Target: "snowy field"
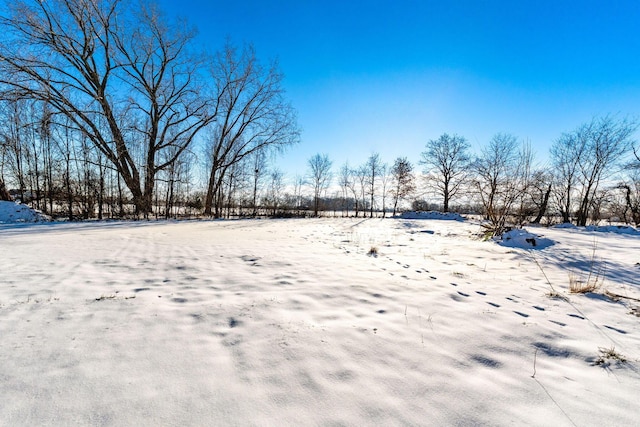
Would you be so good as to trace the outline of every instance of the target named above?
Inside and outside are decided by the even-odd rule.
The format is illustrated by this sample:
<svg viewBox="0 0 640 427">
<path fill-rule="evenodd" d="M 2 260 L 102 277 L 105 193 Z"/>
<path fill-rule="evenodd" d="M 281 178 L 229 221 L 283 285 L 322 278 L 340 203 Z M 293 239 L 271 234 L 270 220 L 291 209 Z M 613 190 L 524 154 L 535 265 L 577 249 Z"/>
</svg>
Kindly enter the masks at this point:
<svg viewBox="0 0 640 427">
<path fill-rule="evenodd" d="M 640 382 L 640 235 L 575 229 L 529 229 L 547 243 L 528 249 L 514 238 L 506 246 L 478 239 L 479 225 L 475 222 L 427 219 L 337 219 L 164 222 L 0 224 L 0 426 L 63 425 L 114 426 L 205 425 L 256 426 L 297 425 L 485 425 L 638 426 Z M 605 283 L 595 294 L 568 294 L 569 276 L 587 281 L 589 269 Z M 605 291 L 626 297 L 615 300 L 603 295 Z M 548 296 L 552 290 L 568 300 Z"/>
</svg>

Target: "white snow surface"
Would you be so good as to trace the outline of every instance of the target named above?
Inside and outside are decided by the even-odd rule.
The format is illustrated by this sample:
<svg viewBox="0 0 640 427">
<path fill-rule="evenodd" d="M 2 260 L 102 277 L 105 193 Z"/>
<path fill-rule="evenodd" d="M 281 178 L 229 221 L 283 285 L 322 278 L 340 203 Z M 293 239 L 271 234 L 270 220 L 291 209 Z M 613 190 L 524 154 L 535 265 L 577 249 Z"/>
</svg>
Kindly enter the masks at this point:
<svg viewBox="0 0 640 427">
<path fill-rule="evenodd" d="M 499 244 L 506 247 L 511 247 L 525 249 L 542 249 L 554 244 L 552 240 L 541 235 L 532 233 L 524 229 L 514 229 L 504 233 L 494 240 Z"/>
<path fill-rule="evenodd" d="M 585 230 L 590 231 L 604 232 L 611 233 L 625 234 L 636 235 L 640 235 L 640 231 L 633 227 L 626 225 L 607 225 L 605 226 L 589 226 L 585 227 Z"/>
<path fill-rule="evenodd" d="M 408 211 L 400 214 L 399 218 L 406 219 L 427 219 L 463 221 L 466 220 L 461 215 L 457 213 L 447 212 L 446 213 L 435 211 Z"/>
<path fill-rule="evenodd" d="M 7 223 L 21 223 L 42 222 L 51 221 L 50 217 L 26 205 L 21 204 L 9 201 L 0 201 L 0 224 Z"/>
<path fill-rule="evenodd" d="M 547 229 L 543 234 L 556 244 L 534 250 L 505 247 L 478 238 L 480 223 L 432 220 L 335 218 L 315 219 L 0 225 L 0 426 L 65 425 L 108 426 L 209 425 L 252 426 L 289 425 L 552 425 L 556 426 L 637 425 L 640 390 L 640 320 L 637 316 L 640 296 L 640 237 L 572 229 Z M 569 273 L 586 276 L 594 262 L 607 277 L 599 294 L 568 295 Z M 613 350 L 627 361 L 610 358 L 596 366 L 601 349 Z M 602 295 L 604 290 L 627 297 L 614 301 Z M 549 298 L 551 288 L 569 300 Z M 377 257 L 367 255 L 376 246 Z"/>
</svg>

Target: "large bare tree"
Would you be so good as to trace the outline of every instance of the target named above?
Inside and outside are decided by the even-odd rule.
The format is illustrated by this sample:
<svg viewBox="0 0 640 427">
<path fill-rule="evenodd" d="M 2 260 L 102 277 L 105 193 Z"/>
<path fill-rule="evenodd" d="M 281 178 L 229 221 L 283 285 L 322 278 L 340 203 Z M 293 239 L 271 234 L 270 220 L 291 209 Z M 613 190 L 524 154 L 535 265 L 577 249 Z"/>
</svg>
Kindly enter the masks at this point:
<svg viewBox="0 0 640 427">
<path fill-rule="evenodd" d="M 113 164 L 131 193 L 137 212 L 146 215 L 151 211 L 156 174 L 175 161 L 191 142 L 197 133 L 214 119 L 215 98 L 203 96 L 203 89 L 197 84 L 200 62 L 188 52 L 193 33 L 183 30 L 184 26 L 170 25 L 153 3 L 118 0 L 16 0 L 9 5 L 7 15 L 0 18 L 0 25 L 3 35 L 0 44 L 0 83 L 5 97 L 36 99 L 48 104 L 54 114 L 63 116 Z M 173 154 L 159 156 L 167 150 Z"/>
<path fill-rule="evenodd" d="M 631 153 L 633 144 L 632 136 L 638 127 L 638 123 L 634 120 L 624 119 L 615 119 L 612 115 L 599 118 L 594 118 L 589 122 L 582 125 L 573 131 L 562 135 L 552 146 L 551 155 L 555 171 L 558 175 L 557 182 L 561 213 L 565 222 L 569 222 L 572 211 L 576 211 L 576 224 L 582 226 L 586 225 L 591 207 L 596 204 L 601 184 L 612 177 L 622 169 L 626 155 Z"/>
<path fill-rule="evenodd" d="M 332 177 L 331 169 L 332 163 L 327 154 L 316 154 L 309 159 L 308 161 L 310 181 L 313 188 L 314 202 L 314 216 L 318 216 L 320 197 L 326 190 L 330 184 Z"/>
<path fill-rule="evenodd" d="M 631 136 L 638 127 L 636 122 L 629 120 L 615 120 L 611 115 L 602 118 L 594 119 L 589 123 L 581 126 L 576 132 L 578 143 L 585 146 L 587 154 L 579 164 L 581 189 L 579 206 L 577 212 L 577 225 L 585 226 L 588 218 L 590 207 L 597 201 L 600 184 L 621 170 L 623 157 L 631 150 L 633 142 Z"/>
<path fill-rule="evenodd" d="M 384 172 L 385 167 L 378 153 L 372 153 L 367 160 L 364 166 L 364 170 L 366 170 L 366 174 L 367 194 L 370 198 L 370 218 L 373 218 L 373 214 L 375 203 L 376 186 L 377 182 Z"/>
<path fill-rule="evenodd" d="M 586 146 L 577 142 L 577 136 L 573 133 L 563 133 L 553 144 L 550 152 L 553 169 L 555 193 L 556 202 L 560 211 L 564 223 L 570 223 L 572 217 L 575 192 L 578 184 L 579 166 L 586 154 Z"/>
<path fill-rule="evenodd" d="M 219 115 L 208 139 L 207 155 L 210 168 L 205 205 L 205 214 L 218 216 L 221 210 L 222 192 L 222 184 L 229 168 L 257 151 L 279 150 L 299 141 L 300 132 L 298 128 L 295 111 L 285 98 L 282 85 L 283 75 L 279 70 L 277 62 L 265 67 L 259 63 L 252 45 L 239 49 L 228 42 L 224 49 L 215 56 L 211 69 L 212 76 L 214 81 Z"/>
<path fill-rule="evenodd" d="M 399 201 L 411 194 L 415 189 L 413 170 L 413 166 L 406 157 L 398 157 L 395 161 L 391 169 L 392 181 L 393 185 L 391 192 L 393 199 L 393 216 L 396 215 L 397 208 Z"/>
<path fill-rule="evenodd" d="M 426 151 L 421 153 L 421 159 L 420 163 L 425 166 L 425 172 L 428 178 L 428 183 L 443 197 L 443 208 L 444 212 L 448 212 L 451 199 L 456 196 L 464 182 L 469 172 L 470 157 L 468 153 L 470 146 L 465 138 L 456 134 L 450 135 L 445 133 L 435 140 L 431 140 L 426 143 Z"/>
</svg>

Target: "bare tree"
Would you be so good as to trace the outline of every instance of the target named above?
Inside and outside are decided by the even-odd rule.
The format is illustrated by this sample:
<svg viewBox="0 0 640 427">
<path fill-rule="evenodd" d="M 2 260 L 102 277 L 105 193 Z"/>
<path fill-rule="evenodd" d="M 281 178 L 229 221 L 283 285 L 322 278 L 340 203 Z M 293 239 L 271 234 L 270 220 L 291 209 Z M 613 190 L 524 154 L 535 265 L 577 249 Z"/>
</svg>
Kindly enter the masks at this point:
<svg viewBox="0 0 640 427">
<path fill-rule="evenodd" d="M 579 164 L 581 191 L 581 196 L 577 214 L 577 225 L 584 226 L 587 221 L 590 207 L 596 202 L 599 186 L 602 181 L 613 176 L 613 174 L 620 171 L 622 160 L 632 147 L 631 136 L 639 126 L 636 122 L 628 120 L 614 120 L 610 115 L 602 118 L 593 120 L 589 123 L 582 126 L 575 131 L 577 142 L 585 147 L 586 154 Z"/>
<path fill-rule="evenodd" d="M 353 198 L 354 203 L 355 217 L 357 218 L 361 209 L 364 211 L 364 205 L 362 201 L 361 203 L 360 193 L 358 185 L 359 181 L 363 183 L 363 179 L 364 175 L 357 169 L 352 169 L 348 167 L 348 164 L 345 164 L 341 170 L 341 179 L 347 187 Z M 364 194 L 364 184 L 361 185 L 362 190 L 362 194 Z"/>
<path fill-rule="evenodd" d="M 586 146 L 579 142 L 575 133 L 563 133 L 553 144 L 550 152 L 553 169 L 555 186 L 555 197 L 564 223 L 570 223 L 573 210 L 575 192 L 578 184 L 579 170 L 579 166 L 586 154 Z"/>
<path fill-rule="evenodd" d="M 313 189 L 314 216 L 318 216 L 319 205 L 320 197 L 328 187 L 332 178 L 331 171 L 332 163 L 327 154 L 322 155 L 317 153 L 308 160 L 311 184 Z"/>
<path fill-rule="evenodd" d="M 9 6 L 9 15 L 0 19 L 4 36 L 0 46 L 0 83 L 5 86 L 4 95 L 40 100 L 49 105 L 53 113 L 64 115 L 115 167 L 132 195 L 137 212 L 147 215 L 151 211 L 156 173 L 170 165 L 190 143 L 198 132 L 216 117 L 211 97 L 202 96 L 203 89 L 197 85 L 200 62 L 187 51 L 193 36 L 192 32 L 183 32 L 184 25 L 170 26 L 154 4 L 132 3 L 116 0 L 17 0 Z M 159 163 L 159 154 L 170 148 L 176 154 Z M 137 161 L 135 151 L 141 152 L 141 160 Z"/>
<path fill-rule="evenodd" d="M 640 172 L 633 172 L 626 182 L 622 182 L 616 187 L 618 190 L 622 190 L 624 199 L 621 215 L 622 219 L 627 222 L 633 223 L 636 227 L 640 226 Z"/>
<path fill-rule="evenodd" d="M 536 216 L 531 223 L 539 224 L 546 213 L 547 213 L 553 186 L 553 177 L 550 171 L 546 169 L 538 169 L 532 173 L 531 185 L 528 194 Z"/>
<path fill-rule="evenodd" d="M 527 170 L 531 162 L 531 152 L 525 147 L 520 152 L 516 137 L 509 134 L 499 133 L 494 136 L 487 146 L 483 148 L 480 156 L 474 163 L 475 176 L 473 182 L 474 187 L 483 207 L 485 216 L 489 222 L 486 228 L 489 235 L 497 235 L 503 232 L 514 204 L 526 190 L 525 186 L 528 181 Z"/>
<path fill-rule="evenodd" d="M 340 167 L 339 183 L 341 190 L 343 216 L 345 213 L 348 218 L 349 212 L 349 192 L 351 185 L 353 181 L 353 174 L 348 162 L 345 162 L 341 168 Z"/>
<path fill-rule="evenodd" d="M 284 175 L 282 171 L 276 168 L 270 171 L 269 176 L 269 180 L 267 194 L 267 199 L 271 208 L 272 216 L 276 217 L 281 204 L 282 194 L 284 187 Z"/>
<path fill-rule="evenodd" d="M 386 218 L 387 204 L 386 206 L 387 197 L 389 196 L 390 188 L 392 177 L 389 172 L 389 168 L 386 163 L 382 165 L 380 176 L 380 191 L 381 207 L 383 214 L 383 218 Z"/>
<path fill-rule="evenodd" d="M 393 216 L 396 215 L 397 208 L 399 201 L 411 194 L 415 189 L 413 170 L 413 166 L 406 157 L 398 157 L 395 161 L 391 171 L 393 182 L 393 187 L 391 191 L 393 198 Z"/>
<path fill-rule="evenodd" d="M 359 194 L 361 209 L 364 217 L 366 217 L 367 203 L 366 197 L 367 193 L 369 177 L 369 170 L 366 163 L 357 168 L 353 170 L 354 180 L 354 186 L 357 190 L 358 195 Z M 357 218 L 357 212 L 356 215 Z"/>
<path fill-rule="evenodd" d="M 209 137 L 209 149 L 210 169 L 205 202 L 205 215 L 211 215 L 214 207 L 216 216 L 219 215 L 221 198 L 217 197 L 228 169 L 234 164 L 257 151 L 280 150 L 299 141 L 300 132 L 298 128 L 295 111 L 286 100 L 282 86 L 283 74 L 279 71 L 277 62 L 265 68 L 259 62 L 252 46 L 245 46 L 241 51 L 228 42 L 224 49 L 215 56 L 211 71 L 214 80 L 219 116 Z"/>
<path fill-rule="evenodd" d="M 633 146 L 632 136 L 638 127 L 638 123 L 633 120 L 624 119 L 618 120 L 610 116 L 595 118 L 571 132 L 563 134 L 553 145 L 551 151 L 551 156 L 556 176 L 557 196 L 564 222 L 569 222 L 574 211 L 576 215 L 576 224 L 582 226 L 586 225 L 591 209 L 600 207 L 601 203 L 597 200 L 599 195 L 604 195 L 600 187 L 602 182 L 610 179 L 623 168 L 623 162 L 627 154 L 631 153 Z"/>
<path fill-rule="evenodd" d="M 465 138 L 454 134 L 451 136 L 445 133 L 436 140 L 429 140 L 426 145 L 427 150 L 421 153 L 422 160 L 419 162 L 425 166 L 425 172 L 430 178 L 428 181 L 443 198 L 443 211 L 448 213 L 450 200 L 456 196 L 465 181 L 469 171 L 470 158 L 468 153 L 470 146 Z"/>
<path fill-rule="evenodd" d="M 297 175 L 294 179 L 293 189 L 293 193 L 294 203 L 297 215 L 301 215 L 301 209 L 303 198 L 302 191 L 303 193 L 303 187 L 307 184 L 304 176 Z"/>
<path fill-rule="evenodd" d="M 251 204 L 253 211 L 251 216 L 256 217 L 258 213 L 258 193 L 262 182 L 262 178 L 267 174 L 267 159 L 266 154 L 263 150 L 253 151 L 249 159 L 251 162 L 252 168 L 250 174 L 252 178 L 252 202 Z"/>
<path fill-rule="evenodd" d="M 370 218 L 373 218 L 373 212 L 375 204 L 376 184 L 378 179 L 381 175 L 383 171 L 384 167 L 382 162 L 378 153 L 374 153 L 370 155 L 370 156 L 364 166 L 364 170 L 366 170 L 366 174 L 367 194 L 370 198 Z"/>
</svg>

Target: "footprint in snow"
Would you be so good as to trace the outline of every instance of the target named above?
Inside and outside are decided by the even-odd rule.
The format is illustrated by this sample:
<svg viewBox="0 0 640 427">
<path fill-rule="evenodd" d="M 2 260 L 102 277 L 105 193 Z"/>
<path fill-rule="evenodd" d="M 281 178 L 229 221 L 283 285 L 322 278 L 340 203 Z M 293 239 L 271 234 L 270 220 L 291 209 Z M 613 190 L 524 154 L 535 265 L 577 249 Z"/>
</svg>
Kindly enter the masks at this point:
<svg viewBox="0 0 640 427">
<path fill-rule="evenodd" d="M 468 294 L 458 291 L 457 293 L 462 296 L 467 297 L 469 297 L 469 294 Z"/>
<path fill-rule="evenodd" d="M 549 320 L 550 322 L 558 325 L 562 327 L 566 326 L 566 323 L 565 323 L 558 321 L 553 320 Z"/>
<path fill-rule="evenodd" d="M 583 320 L 584 320 L 586 319 L 582 316 L 575 314 L 568 314 L 568 316 L 576 318 Z"/>
<path fill-rule="evenodd" d="M 611 326 L 605 325 L 603 326 L 605 327 L 612 330 L 617 332 L 621 334 L 627 334 L 627 332 L 621 329 L 616 328 Z"/>
<path fill-rule="evenodd" d="M 476 291 L 476 293 L 480 295 L 484 296 L 488 295 L 484 292 L 480 291 Z"/>
<path fill-rule="evenodd" d="M 488 302 L 486 303 L 492 306 L 497 308 L 501 307 L 501 305 L 491 302 Z"/>
<path fill-rule="evenodd" d="M 517 311 L 514 311 L 514 313 L 522 317 L 528 318 L 529 316 L 528 314 Z"/>
</svg>

